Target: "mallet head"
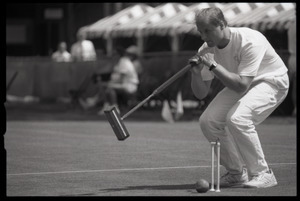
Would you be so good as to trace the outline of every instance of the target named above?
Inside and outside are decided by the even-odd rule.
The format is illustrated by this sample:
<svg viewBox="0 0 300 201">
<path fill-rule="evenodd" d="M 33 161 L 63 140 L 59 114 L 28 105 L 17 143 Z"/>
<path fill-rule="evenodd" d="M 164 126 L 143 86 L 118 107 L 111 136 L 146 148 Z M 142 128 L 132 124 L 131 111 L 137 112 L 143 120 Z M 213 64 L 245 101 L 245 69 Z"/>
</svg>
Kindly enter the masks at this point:
<svg viewBox="0 0 300 201">
<path fill-rule="evenodd" d="M 118 111 L 116 107 L 113 107 L 109 109 L 104 111 L 105 114 L 116 136 L 118 140 L 122 141 L 123 140 L 124 140 L 130 136 L 129 133 L 126 128 Z"/>
</svg>

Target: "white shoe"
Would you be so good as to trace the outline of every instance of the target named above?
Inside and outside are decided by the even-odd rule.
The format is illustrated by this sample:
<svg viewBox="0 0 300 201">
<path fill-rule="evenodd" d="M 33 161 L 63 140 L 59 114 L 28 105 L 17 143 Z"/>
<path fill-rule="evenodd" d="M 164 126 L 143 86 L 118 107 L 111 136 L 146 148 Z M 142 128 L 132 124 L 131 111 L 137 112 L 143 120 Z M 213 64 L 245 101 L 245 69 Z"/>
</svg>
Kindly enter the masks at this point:
<svg viewBox="0 0 300 201">
<path fill-rule="evenodd" d="M 229 172 L 224 175 L 220 178 L 220 187 L 243 187 L 244 184 L 248 182 L 248 178 L 247 169 L 243 168 L 242 172 L 238 174 L 233 174 L 229 173 Z"/>
<path fill-rule="evenodd" d="M 259 175 L 255 176 L 253 176 L 251 180 L 244 185 L 245 188 L 264 188 L 271 187 L 277 185 L 277 181 L 272 170 L 270 168 L 270 170 Z"/>
</svg>

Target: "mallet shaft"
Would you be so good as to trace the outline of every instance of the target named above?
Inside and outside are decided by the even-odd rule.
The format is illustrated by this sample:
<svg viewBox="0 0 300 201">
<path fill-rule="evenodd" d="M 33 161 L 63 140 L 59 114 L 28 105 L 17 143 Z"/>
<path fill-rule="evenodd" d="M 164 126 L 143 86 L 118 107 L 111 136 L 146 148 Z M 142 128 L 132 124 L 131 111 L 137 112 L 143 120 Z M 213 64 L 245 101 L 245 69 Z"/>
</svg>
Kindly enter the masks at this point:
<svg viewBox="0 0 300 201">
<path fill-rule="evenodd" d="M 155 95 L 160 93 L 161 92 L 172 83 L 188 71 L 194 66 L 189 64 L 187 65 L 175 74 L 161 85 L 156 89 L 154 91 L 152 94 Z"/>
<path fill-rule="evenodd" d="M 150 95 L 129 111 L 124 115 L 122 116 L 121 120 L 125 119 L 128 116 L 139 108 L 149 100 L 149 99 L 163 91 L 166 88 L 172 83 L 176 80 L 181 76 L 191 69 L 193 66 L 189 64 L 183 68 L 166 81 L 152 92 L 152 94 Z"/>
<path fill-rule="evenodd" d="M 147 98 L 142 101 L 137 105 L 129 111 L 124 115 L 121 117 L 121 121 L 122 120 L 124 119 L 132 113 L 139 108 L 144 104 L 151 98 L 155 95 L 152 94 L 151 95 L 147 97 Z"/>
</svg>

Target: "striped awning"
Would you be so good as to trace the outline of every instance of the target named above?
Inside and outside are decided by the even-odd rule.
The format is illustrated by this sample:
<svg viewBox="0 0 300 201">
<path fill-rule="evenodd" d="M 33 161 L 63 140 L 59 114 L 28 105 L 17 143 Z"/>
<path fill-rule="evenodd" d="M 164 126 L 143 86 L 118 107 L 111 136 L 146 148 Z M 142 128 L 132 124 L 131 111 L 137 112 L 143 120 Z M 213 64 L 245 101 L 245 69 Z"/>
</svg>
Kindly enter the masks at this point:
<svg viewBox="0 0 300 201">
<path fill-rule="evenodd" d="M 114 28 L 111 32 L 112 37 L 128 37 L 137 36 L 141 34 L 146 36 L 149 32 L 143 32 L 143 29 L 147 27 L 151 27 L 162 22 L 163 20 L 171 18 L 178 15 L 180 13 L 188 8 L 188 7 L 185 6 L 179 3 L 165 3 L 155 8 L 153 11 L 146 14 L 142 17 L 139 18 L 132 21 L 128 24 L 124 24 Z"/>
<path fill-rule="evenodd" d="M 153 8 L 144 4 L 137 4 L 121 11 L 112 16 L 104 18 L 93 24 L 88 26 L 82 27 L 79 31 L 86 33 L 88 38 L 92 39 L 94 38 L 111 36 L 112 37 L 134 37 L 152 35 L 156 35 L 163 36 L 189 33 L 194 34 L 198 34 L 195 24 L 195 12 L 201 9 L 209 7 L 217 7 L 221 8 L 228 22 L 229 26 L 243 26 L 252 28 L 263 31 L 267 29 L 275 29 L 279 30 L 286 29 L 291 21 L 297 16 L 295 10 L 296 5 L 293 3 L 198 3 L 187 7 L 179 3 L 166 3 Z"/>
<path fill-rule="evenodd" d="M 257 24 L 258 29 L 262 31 L 264 31 L 268 29 L 285 30 L 287 30 L 292 22 L 296 19 L 296 10 L 294 9 L 290 10 L 283 11 L 279 14 L 271 18 L 264 19 Z"/>
<path fill-rule="evenodd" d="M 204 8 L 213 7 L 217 7 L 222 9 L 226 19 L 232 19 L 238 16 L 238 15 L 252 11 L 255 9 L 264 5 L 263 3 L 200 3 L 190 6 L 188 9 L 169 19 L 167 19 L 154 26 L 145 27 L 147 31 L 153 34 L 161 35 L 191 33 L 197 34 L 197 31 L 195 23 L 195 12 Z"/>
<path fill-rule="evenodd" d="M 295 9 L 295 5 L 292 3 L 265 3 L 265 5 L 256 9 L 252 12 L 240 15 L 236 18 L 229 20 L 230 25 L 233 26 L 242 27 L 240 26 L 249 27 L 255 29 L 259 29 L 262 21 L 268 21 L 276 24 L 276 23 L 281 19 L 277 17 L 282 14 L 280 13 L 287 14 L 285 11 L 289 12 L 293 12 Z M 265 25 L 264 28 L 266 28 Z"/>
<path fill-rule="evenodd" d="M 85 34 L 86 32 L 87 38 L 92 39 L 102 37 L 106 38 L 108 33 L 114 28 L 117 26 L 121 26 L 127 24 L 128 24 L 133 20 L 143 17 L 146 14 L 153 11 L 155 9 L 145 4 L 137 4 L 130 7 L 124 9 L 117 13 L 112 16 L 109 16 L 102 19 L 88 26 L 83 27 L 78 31 Z"/>
</svg>

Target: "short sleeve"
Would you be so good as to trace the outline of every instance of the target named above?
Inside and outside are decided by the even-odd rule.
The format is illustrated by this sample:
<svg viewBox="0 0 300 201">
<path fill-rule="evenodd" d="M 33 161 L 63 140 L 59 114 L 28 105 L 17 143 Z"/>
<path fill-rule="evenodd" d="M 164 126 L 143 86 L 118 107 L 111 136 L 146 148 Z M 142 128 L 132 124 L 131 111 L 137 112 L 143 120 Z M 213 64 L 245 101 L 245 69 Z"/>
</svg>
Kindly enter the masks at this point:
<svg viewBox="0 0 300 201">
<path fill-rule="evenodd" d="M 238 67 L 238 74 L 242 76 L 256 76 L 260 65 L 265 54 L 266 50 L 267 49 L 263 46 L 250 44 L 248 44 L 242 49 L 241 56 L 241 61 Z"/>
</svg>

